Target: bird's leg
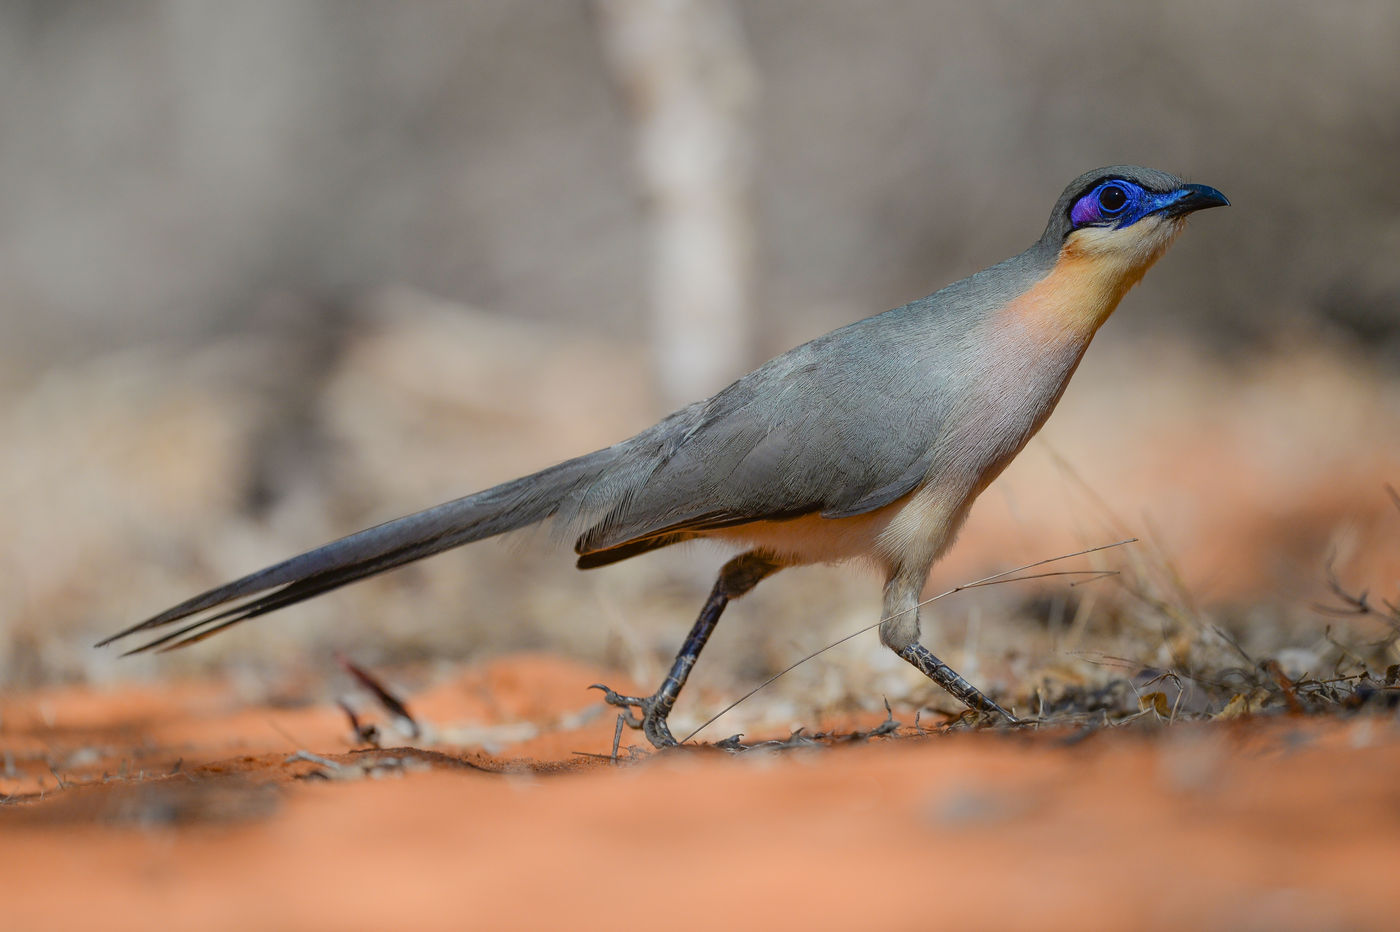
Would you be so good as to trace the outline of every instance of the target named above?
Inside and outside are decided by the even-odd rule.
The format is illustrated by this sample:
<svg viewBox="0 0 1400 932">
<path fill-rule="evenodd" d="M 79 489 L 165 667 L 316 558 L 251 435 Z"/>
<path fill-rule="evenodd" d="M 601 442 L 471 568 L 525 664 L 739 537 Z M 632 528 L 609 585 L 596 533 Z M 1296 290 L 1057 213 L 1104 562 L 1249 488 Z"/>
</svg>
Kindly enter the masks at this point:
<svg viewBox="0 0 1400 932">
<path fill-rule="evenodd" d="M 919 670 L 959 701 L 974 711 L 998 715 L 1009 724 L 1017 724 L 1018 720 L 927 649 L 916 641 L 895 653 Z"/>
<path fill-rule="evenodd" d="M 885 590 L 884 617 L 880 632 L 883 643 L 959 701 L 974 711 L 998 715 L 1009 724 L 1017 724 L 1018 720 L 919 643 L 918 600 L 925 574 L 918 574 L 917 581 L 896 576 L 887 583 Z"/>
<path fill-rule="evenodd" d="M 592 687 L 604 690 L 606 703 L 623 708 L 623 722 L 634 728 L 640 728 L 651 743 L 658 748 L 674 746 L 678 743 L 667 726 L 667 719 L 697 659 L 729 601 L 747 593 L 765 577 L 783 567 L 769 555 L 753 550 L 731 560 L 722 568 L 714 586 L 690 632 L 658 690 L 650 697 L 624 696 L 599 683 Z M 634 708 L 641 716 L 633 714 Z"/>
</svg>

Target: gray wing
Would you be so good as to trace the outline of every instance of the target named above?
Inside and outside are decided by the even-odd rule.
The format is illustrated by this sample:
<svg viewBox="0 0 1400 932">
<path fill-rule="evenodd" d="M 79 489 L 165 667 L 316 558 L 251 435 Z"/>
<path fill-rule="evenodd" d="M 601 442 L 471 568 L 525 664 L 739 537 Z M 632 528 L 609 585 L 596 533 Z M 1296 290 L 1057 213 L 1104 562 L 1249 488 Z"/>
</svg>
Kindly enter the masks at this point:
<svg viewBox="0 0 1400 932">
<path fill-rule="evenodd" d="M 956 318 L 949 314 L 940 322 L 913 305 L 839 329 L 773 360 L 705 402 L 688 407 L 630 441 L 617 469 L 628 478 L 609 512 L 581 536 L 575 548 L 583 554 L 620 547 L 646 538 L 689 536 L 684 532 L 817 513 L 833 519 L 864 513 L 894 501 L 917 487 L 932 466 L 940 428 L 956 394 L 960 340 Z"/>
</svg>

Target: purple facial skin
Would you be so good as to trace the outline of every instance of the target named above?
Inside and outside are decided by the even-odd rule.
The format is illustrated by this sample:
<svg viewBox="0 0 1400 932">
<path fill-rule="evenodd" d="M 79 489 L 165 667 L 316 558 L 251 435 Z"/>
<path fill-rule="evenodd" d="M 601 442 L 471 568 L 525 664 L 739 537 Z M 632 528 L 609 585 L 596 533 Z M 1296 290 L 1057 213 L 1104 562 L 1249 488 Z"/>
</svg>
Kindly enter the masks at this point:
<svg viewBox="0 0 1400 932">
<path fill-rule="evenodd" d="M 1071 220 L 1075 227 L 1087 224 L 1098 222 L 1101 218 L 1096 191 L 1081 198 L 1074 206 L 1071 213 Z"/>
</svg>

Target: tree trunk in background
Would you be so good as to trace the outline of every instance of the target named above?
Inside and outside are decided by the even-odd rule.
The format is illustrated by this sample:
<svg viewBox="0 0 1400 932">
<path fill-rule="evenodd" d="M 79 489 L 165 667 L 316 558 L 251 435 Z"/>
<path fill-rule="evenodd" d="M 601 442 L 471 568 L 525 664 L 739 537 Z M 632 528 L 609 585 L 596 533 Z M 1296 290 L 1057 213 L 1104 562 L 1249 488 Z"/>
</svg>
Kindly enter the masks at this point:
<svg viewBox="0 0 1400 932">
<path fill-rule="evenodd" d="M 627 103 L 634 124 L 636 161 L 644 193 L 653 253 L 650 281 L 652 358 L 659 390 L 670 407 L 710 395 L 749 367 L 752 361 L 750 314 L 753 251 L 751 118 L 755 78 L 736 12 L 728 0 L 598 0 L 600 28 L 608 61 Z"/>
</svg>

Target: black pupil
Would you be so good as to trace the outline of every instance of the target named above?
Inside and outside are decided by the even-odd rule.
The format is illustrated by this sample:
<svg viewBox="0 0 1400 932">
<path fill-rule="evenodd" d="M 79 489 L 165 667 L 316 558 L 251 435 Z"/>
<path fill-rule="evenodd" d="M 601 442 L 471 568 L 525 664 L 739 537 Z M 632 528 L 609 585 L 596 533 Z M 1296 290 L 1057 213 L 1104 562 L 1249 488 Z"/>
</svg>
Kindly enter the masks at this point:
<svg viewBox="0 0 1400 932">
<path fill-rule="evenodd" d="M 1122 209 L 1127 201 L 1127 194 L 1118 186 L 1108 186 L 1101 191 L 1098 198 L 1100 206 L 1107 212 L 1115 212 Z"/>
</svg>

